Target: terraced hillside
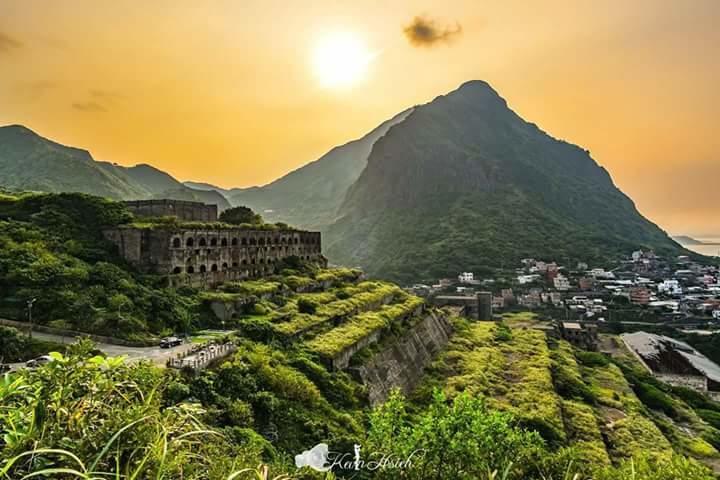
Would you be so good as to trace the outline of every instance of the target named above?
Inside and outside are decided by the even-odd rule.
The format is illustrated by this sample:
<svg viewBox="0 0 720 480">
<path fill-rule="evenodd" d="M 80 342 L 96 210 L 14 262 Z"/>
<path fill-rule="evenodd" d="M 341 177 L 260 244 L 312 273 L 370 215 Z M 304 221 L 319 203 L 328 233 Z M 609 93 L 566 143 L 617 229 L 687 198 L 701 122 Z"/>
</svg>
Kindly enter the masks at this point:
<svg viewBox="0 0 720 480">
<path fill-rule="evenodd" d="M 590 471 L 640 455 L 668 457 L 674 452 L 692 457 L 712 467 L 716 466 L 719 458 L 720 432 L 703 420 L 685 398 L 697 398 L 690 392 L 660 384 L 645 373 L 631 354 L 616 345 L 612 355 L 578 350 L 563 340 L 549 338 L 530 314 L 508 315 L 503 323 L 470 323 L 463 319 L 456 319 L 456 332 L 443 355 L 434 362 L 424 383 L 414 394 L 417 404 L 427 403 L 433 388 L 441 387 L 450 399 L 464 392 L 483 397 L 491 408 L 511 412 L 522 426 L 538 431 L 547 442 L 555 448 L 567 451 Z M 712 404 L 716 410 L 720 405 L 707 401 L 704 405 Z"/>
<path fill-rule="evenodd" d="M 299 452 L 321 440 L 343 445 L 351 438 L 359 439 L 365 429 L 360 421 L 369 405 L 366 386 L 349 372 L 350 367 L 368 362 L 385 347 L 389 339 L 401 338 L 428 314 L 421 299 L 407 294 L 395 284 L 377 281 L 363 281 L 358 271 L 347 269 L 287 270 L 281 275 L 265 279 L 225 284 L 220 290 L 203 293 L 203 312 L 228 327 L 238 327 L 238 351 L 226 362 L 193 378 L 178 379 L 172 388 L 181 393 L 178 399 L 199 398 L 219 425 L 245 429 L 241 435 L 250 435 L 256 440 L 271 439 L 275 447 Z"/>
</svg>

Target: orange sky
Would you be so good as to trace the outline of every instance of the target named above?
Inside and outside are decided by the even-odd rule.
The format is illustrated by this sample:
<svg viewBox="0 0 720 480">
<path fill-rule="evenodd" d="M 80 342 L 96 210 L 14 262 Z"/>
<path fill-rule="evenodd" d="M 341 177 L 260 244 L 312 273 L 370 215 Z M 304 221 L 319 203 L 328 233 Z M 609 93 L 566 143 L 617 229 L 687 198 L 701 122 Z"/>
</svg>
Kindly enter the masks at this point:
<svg viewBox="0 0 720 480">
<path fill-rule="evenodd" d="M 334 146 L 360 136 L 407 106 L 428 101 L 470 79 L 487 79 L 520 115 L 553 135 L 586 147 L 646 215 L 672 233 L 720 234 L 718 183 L 720 176 L 720 131 L 717 120 L 720 101 L 720 2 L 716 0 L 560 0 L 446 1 L 412 0 L 374 1 L 344 0 L 140 1 L 132 0 L 0 0 L 0 124 L 21 123 L 50 138 L 90 150 L 95 158 L 125 164 L 150 163 L 180 178 L 207 181 L 226 187 L 263 184 L 317 157 Z M 321 87 L 311 68 L 313 47 L 320 36 L 333 31 L 352 31 L 376 55 L 364 79 L 350 89 L 334 90 Z M 443 25 L 463 27 L 454 41 L 427 48 L 410 45 L 402 31 L 416 15 L 427 15 Z"/>
</svg>

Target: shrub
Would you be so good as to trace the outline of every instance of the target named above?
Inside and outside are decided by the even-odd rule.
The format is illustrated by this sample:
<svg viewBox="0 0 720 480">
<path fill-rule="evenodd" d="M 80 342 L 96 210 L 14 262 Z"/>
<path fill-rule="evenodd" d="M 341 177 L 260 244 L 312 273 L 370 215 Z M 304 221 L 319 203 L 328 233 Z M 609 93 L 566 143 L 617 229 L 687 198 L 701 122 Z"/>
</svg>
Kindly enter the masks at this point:
<svg viewBox="0 0 720 480">
<path fill-rule="evenodd" d="M 297 303 L 298 310 L 300 313 L 309 314 L 311 315 L 316 313 L 318 307 L 317 303 L 309 299 L 305 298 L 300 298 Z"/>
<path fill-rule="evenodd" d="M 607 356 L 601 353 L 581 350 L 577 350 L 575 354 L 578 361 L 585 366 L 590 367 L 602 367 L 608 365 L 610 361 Z"/>
</svg>

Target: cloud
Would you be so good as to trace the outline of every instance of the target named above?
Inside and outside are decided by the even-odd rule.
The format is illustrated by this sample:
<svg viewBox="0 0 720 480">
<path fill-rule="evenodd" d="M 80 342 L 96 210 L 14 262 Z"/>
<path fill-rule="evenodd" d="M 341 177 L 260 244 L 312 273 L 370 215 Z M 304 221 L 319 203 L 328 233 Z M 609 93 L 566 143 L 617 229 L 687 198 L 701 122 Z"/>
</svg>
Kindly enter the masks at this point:
<svg viewBox="0 0 720 480">
<path fill-rule="evenodd" d="M 107 108 L 101 104 L 97 102 L 93 101 L 88 101 L 84 102 L 76 102 L 72 104 L 72 107 L 78 111 L 91 113 L 98 112 L 106 112 Z"/>
<path fill-rule="evenodd" d="M 23 46 L 22 43 L 4 33 L 0 32 L 0 54 L 4 53 L 8 53 Z"/>
<path fill-rule="evenodd" d="M 462 34 L 462 26 L 457 22 L 454 27 L 448 26 L 442 27 L 434 20 L 425 16 L 416 16 L 410 24 L 404 28 L 404 34 L 412 45 L 418 47 L 432 47 L 440 43 L 450 43 Z"/>
</svg>

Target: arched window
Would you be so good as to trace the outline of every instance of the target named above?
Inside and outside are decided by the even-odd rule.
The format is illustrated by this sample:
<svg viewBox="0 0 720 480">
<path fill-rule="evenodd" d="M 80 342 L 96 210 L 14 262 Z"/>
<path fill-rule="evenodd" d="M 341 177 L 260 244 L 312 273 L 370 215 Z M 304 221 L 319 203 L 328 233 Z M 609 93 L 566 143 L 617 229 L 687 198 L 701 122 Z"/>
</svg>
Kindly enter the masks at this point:
<svg viewBox="0 0 720 480">
<path fill-rule="evenodd" d="M 259 241 L 259 245 L 265 245 L 265 240 L 264 238 L 260 238 Z"/>
<path fill-rule="evenodd" d="M 199 240 L 199 241 L 198 245 L 202 247 L 207 246 L 206 238 L 202 237 Z"/>
<path fill-rule="evenodd" d="M 178 274 L 182 273 L 182 268 L 180 267 L 175 267 L 173 270 L 173 274 Z"/>
<path fill-rule="evenodd" d="M 250 245 L 256 245 L 257 243 L 257 242 L 255 238 L 251 238 L 250 241 Z"/>
<path fill-rule="evenodd" d="M 201 265 L 200 267 L 200 271 L 201 273 L 205 273 L 206 271 L 206 267 L 205 265 Z"/>
<path fill-rule="evenodd" d="M 221 245 L 222 247 L 226 247 L 228 246 L 228 242 L 226 238 L 222 238 L 221 241 Z"/>
<path fill-rule="evenodd" d="M 194 267 L 192 266 L 188 266 L 187 269 L 187 273 L 192 274 L 194 273 Z"/>
<path fill-rule="evenodd" d="M 218 267 L 217 264 L 212 264 L 211 266 L 211 270 L 212 272 L 216 272 L 218 271 Z"/>
<path fill-rule="evenodd" d="M 186 246 L 189 247 L 193 247 L 194 245 L 194 239 L 192 237 L 188 237 L 186 241 Z"/>
<path fill-rule="evenodd" d="M 180 248 L 181 246 L 181 240 L 179 237 L 175 237 L 172 241 L 172 247 L 175 248 Z"/>
<path fill-rule="evenodd" d="M 238 239 L 236 238 L 232 238 L 231 243 L 232 246 L 237 246 L 238 244 Z"/>
<path fill-rule="evenodd" d="M 212 238 L 210 241 L 210 246 L 215 247 L 217 246 L 217 238 Z"/>
<path fill-rule="evenodd" d="M 297 238 L 298 237 L 294 238 L 294 243 L 297 244 L 299 243 L 299 239 Z"/>
<path fill-rule="evenodd" d="M 241 263 L 243 264 L 241 265 L 245 265 L 247 264 L 247 260 L 246 259 L 242 259 Z"/>
<path fill-rule="evenodd" d="M 233 262 L 232 265 L 233 268 L 237 268 L 238 267 L 238 263 L 237 262 Z"/>
<path fill-rule="evenodd" d="M 228 265 L 227 263 L 223 263 L 222 265 L 222 269 L 223 271 L 228 269 Z"/>
<path fill-rule="evenodd" d="M 246 246 L 248 242 L 247 243 L 247 238 L 242 238 L 241 243 L 241 245 Z"/>
</svg>

